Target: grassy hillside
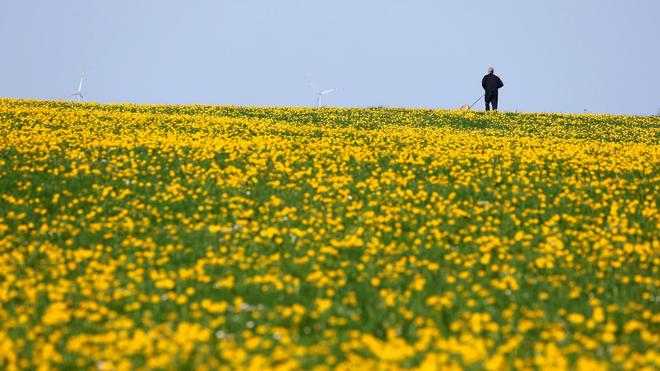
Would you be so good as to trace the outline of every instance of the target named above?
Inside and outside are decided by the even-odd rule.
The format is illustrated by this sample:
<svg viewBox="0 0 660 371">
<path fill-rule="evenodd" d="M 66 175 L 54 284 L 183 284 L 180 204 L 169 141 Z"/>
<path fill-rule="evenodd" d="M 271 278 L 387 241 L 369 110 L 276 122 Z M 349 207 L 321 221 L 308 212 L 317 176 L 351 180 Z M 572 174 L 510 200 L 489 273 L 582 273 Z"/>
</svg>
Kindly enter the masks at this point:
<svg viewBox="0 0 660 371">
<path fill-rule="evenodd" d="M 660 367 L 660 117 L 494 113 L 391 109 L 330 109 L 72 104 L 40 101 L 0 100 L 0 368 L 160 368 L 215 369 L 221 366 L 294 369 L 326 366 L 359 369 L 416 367 L 482 369 L 575 367 L 579 369 Z"/>
</svg>

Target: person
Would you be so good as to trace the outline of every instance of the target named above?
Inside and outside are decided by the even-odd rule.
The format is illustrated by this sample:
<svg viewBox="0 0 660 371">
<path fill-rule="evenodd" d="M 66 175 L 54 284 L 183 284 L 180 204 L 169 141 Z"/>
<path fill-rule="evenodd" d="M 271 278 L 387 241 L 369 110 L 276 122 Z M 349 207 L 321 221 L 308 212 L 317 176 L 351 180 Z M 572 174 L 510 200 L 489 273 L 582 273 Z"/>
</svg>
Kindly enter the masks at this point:
<svg viewBox="0 0 660 371">
<path fill-rule="evenodd" d="M 485 92 L 485 99 L 486 111 L 488 111 L 492 108 L 496 112 L 498 108 L 498 89 L 503 87 L 504 85 L 500 78 L 494 74 L 494 68 L 489 66 L 487 75 L 483 77 L 482 82 L 482 86 Z"/>
</svg>

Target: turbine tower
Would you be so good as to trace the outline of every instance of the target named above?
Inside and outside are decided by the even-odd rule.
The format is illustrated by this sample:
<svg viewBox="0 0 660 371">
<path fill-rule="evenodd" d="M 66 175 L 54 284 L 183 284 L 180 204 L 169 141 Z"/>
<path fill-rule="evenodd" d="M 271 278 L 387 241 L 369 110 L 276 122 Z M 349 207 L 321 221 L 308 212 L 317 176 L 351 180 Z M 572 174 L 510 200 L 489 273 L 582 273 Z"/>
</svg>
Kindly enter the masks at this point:
<svg viewBox="0 0 660 371">
<path fill-rule="evenodd" d="M 337 91 L 338 90 L 334 88 L 332 89 L 322 90 L 316 87 L 311 81 L 311 80 L 307 79 L 308 83 L 312 89 L 316 92 L 317 97 L 316 102 L 316 108 L 322 107 L 321 106 L 322 97 L 333 92 Z"/>
<path fill-rule="evenodd" d="M 84 79 L 84 71 L 81 75 L 80 81 L 79 83 L 78 90 L 72 94 L 67 97 L 67 98 L 71 98 L 75 97 L 77 102 L 79 102 L 83 99 L 84 99 L 82 92 L 83 83 Z"/>
</svg>

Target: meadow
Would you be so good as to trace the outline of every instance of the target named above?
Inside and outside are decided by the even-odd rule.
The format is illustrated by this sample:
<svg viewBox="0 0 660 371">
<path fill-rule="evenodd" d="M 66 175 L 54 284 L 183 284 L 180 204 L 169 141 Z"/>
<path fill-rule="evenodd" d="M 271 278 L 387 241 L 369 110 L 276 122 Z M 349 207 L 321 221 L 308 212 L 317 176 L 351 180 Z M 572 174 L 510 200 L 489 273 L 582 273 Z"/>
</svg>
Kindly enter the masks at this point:
<svg viewBox="0 0 660 371">
<path fill-rule="evenodd" d="M 527 369 L 660 369 L 660 117 L 491 113 L 415 109 L 253 108 L 204 106 L 110 105 L 0 99 L 0 369 L 258 369 Z"/>
</svg>

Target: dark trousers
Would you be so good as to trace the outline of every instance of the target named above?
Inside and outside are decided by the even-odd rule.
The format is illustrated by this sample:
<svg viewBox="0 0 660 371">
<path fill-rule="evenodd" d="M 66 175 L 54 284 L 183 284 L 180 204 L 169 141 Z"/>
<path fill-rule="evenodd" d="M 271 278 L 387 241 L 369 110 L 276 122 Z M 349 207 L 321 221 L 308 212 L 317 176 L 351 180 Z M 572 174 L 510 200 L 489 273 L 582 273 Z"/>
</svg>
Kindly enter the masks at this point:
<svg viewBox="0 0 660 371">
<path fill-rule="evenodd" d="M 485 99 L 486 111 L 492 110 L 491 109 L 491 104 L 493 110 L 497 110 L 498 108 L 498 94 L 497 92 L 495 93 L 486 93 L 485 95 Z"/>
</svg>

